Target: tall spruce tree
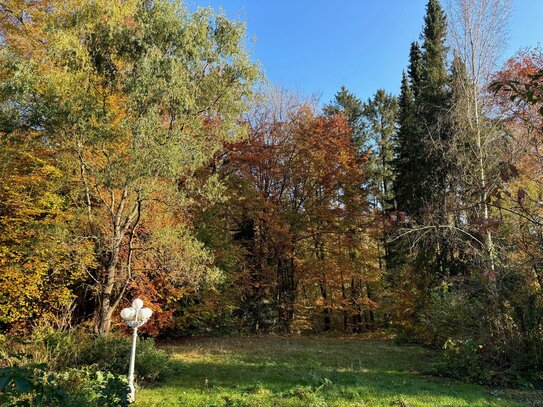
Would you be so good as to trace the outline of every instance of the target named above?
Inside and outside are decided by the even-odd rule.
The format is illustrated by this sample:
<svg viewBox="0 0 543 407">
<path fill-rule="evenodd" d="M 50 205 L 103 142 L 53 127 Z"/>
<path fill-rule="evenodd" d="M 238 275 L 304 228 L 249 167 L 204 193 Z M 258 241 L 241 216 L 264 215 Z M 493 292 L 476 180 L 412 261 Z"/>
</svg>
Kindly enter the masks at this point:
<svg viewBox="0 0 543 407">
<path fill-rule="evenodd" d="M 411 44 L 408 77 L 404 76 L 402 80 L 402 94 L 400 98 L 398 145 L 398 157 L 396 168 L 395 198 L 399 209 L 406 212 L 415 221 L 422 223 L 421 215 L 425 206 L 431 206 L 445 188 L 445 173 L 439 155 L 435 153 L 434 144 L 439 143 L 446 139 L 448 133 L 445 116 L 449 106 L 447 62 L 447 48 L 445 44 L 447 28 L 445 14 L 437 0 L 429 0 L 426 10 L 425 23 L 421 37 L 422 48 L 415 42 Z"/>
<path fill-rule="evenodd" d="M 450 103 L 449 77 L 447 69 L 447 56 L 448 50 L 446 46 L 447 24 L 445 14 L 438 0 L 429 0 L 426 11 L 425 22 L 422 38 L 423 60 L 423 74 L 421 84 L 421 92 L 418 100 L 420 115 L 422 122 L 422 138 L 425 149 L 425 163 L 421 174 L 423 178 L 423 197 L 425 204 L 423 223 L 443 225 L 447 223 L 449 208 L 447 195 L 449 179 L 448 175 L 449 169 L 443 155 L 450 136 L 450 119 L 449 115 Z M 428 264 L 432 276 L 429 280 L 428 284 L 434 284 L 450 272 L 450 259 L 449 234 L 446 229 L 438 228 L 433 235 L 428 238 L 418 255 L 423 256 L 423 261 Z"/>
<path fill-rule="evenodd" d="M 422 74 L 422 82 L 424 98 L 427 104 L 432 101 L 436 102 L 435 107 L 437 108 L 443 104 L 443 99 L 446 98 L 447 92 L 448 75 L 447 70 L 447 54 L 448 50 L 446 46 L 447 24 L 445 14 L 438 0 L 429 0 L 426 10 L 425 25 L 421 36 L 422 44 L 422 61 L 423 65 Z"/>
<path fill-rule="evenodd" d="M 413 216 L 421 206 L 420 195 L 418 191 L 419 186 L 417 177 L 420 164 L 420 144 L 417 130 L 419 125 L 411 76 L 405 71 L 402 76 L 401 91 L 398 102 L 396 145 L 395 156 L 392 163 L 395 173 L 393 184 L 393 203 L 391 216 L 395 215 L 397 219 L 404 219 L 411 223 Z M 409 263 L 410 253 L 408 242 L 402 239 L 385 242 L 386 256 L 385 260 L 387 269 L 386 278 L 390 286 L 390 292 L 403 292 L 403 287 L 408 279 L 404 277 L 405 266 Z M 413 62 L 413 52 L 410 57 L 411 61 L 408 72 L 412 72 Z"/>
<path fill-rule="evenodd" d="M 386 226 L 386 216 L 393 207 L 393 187 L 395 174 L 393 162 L 397 143 L 396 136 L 397 128 L 396 124 L 399 107 L 397 98 L 380 88 L 371 99 L 364 103 L 364 111 L 363 118 L 371 151 L 369 162 L 369 172 L 368 181 L 370 202 L 380 216 L 383 226 L 377 236 L 377 246 L 378 266 L 380 270 L 384 270 L 387 266 L 386 262 L 389 256 L 387 250 L 388 230 Z M 366 283 L 368 298 L 370 292 L 374 292 L 370 284 Z"/>
<path fill-rule="evenodd" d="M 398 117 L 398 149 L 395 164 L 396 174 L 394 186 L 395 200 L 398 210 L 405 213 L 408 227 L 413 231 L 423 228 L 421 232 L 407 234 L 413 239 L 410 243 L 397 241 L 389 246 L 389 257 L 386 264 L 401 274 L 403 269 L 407 273 L 406 278 L 412 281 L 412 286 L 419 294 L 415 302 L 412 315 L 416 320 L 419 310 L 425 309 L 430 287 L 440 283 L 441 276 L 446 275 L 448 268 L 447 263 L 448 249 L 446 231 L 440 227 L 446 220 L 447 210 L 447 168 L 443 159 L 443 147 L 449 138 L 448 109 L 450 104 L 446 38 L 447 30 L 446 17 L 438 0 L 428 0 L 421 39 L 422 46 L 415 42 L 411 45 L 409 59 L 408 75 L 402 77 L 402 90 L 399 101 L 400 109 Z"/>
<path fill-rule="evenodd" d="M 420 174 L 422 185 L 421 194 L 427 205 L 441 207 L 445 185 L 446 171 L 443 167 L 441 158 L 436 145 L 442 145 L 448 136 L 447 121 L 446 113 L 450 104 L 449 95 L 449 78 L 447 70 L 447 52 L 446 41 L 447 27 L 445 14 L 438 0 L 429 0 L 426 11 L 425 24 L 422 35 L 422 75 L 420 85 L 420 93 L 415 97 L 420 120 L 419 128 L 421 133 L 424 163 Z"/>
</svg>

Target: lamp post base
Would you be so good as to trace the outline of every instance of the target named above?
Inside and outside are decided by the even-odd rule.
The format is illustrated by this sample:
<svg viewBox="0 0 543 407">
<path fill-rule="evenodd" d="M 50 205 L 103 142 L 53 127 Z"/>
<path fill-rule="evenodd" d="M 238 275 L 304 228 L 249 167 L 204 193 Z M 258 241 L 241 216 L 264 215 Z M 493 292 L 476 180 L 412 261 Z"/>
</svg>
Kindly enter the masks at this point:
<svg viewBox="0 0 543 407">
<path fill-rule="evenodd" d="M 127 399 L 128 403 L 132 404 L 133 403 L 135 402 L 135 389 L 133 384 L 129 384 L 129 390 Z"/>
</svg>

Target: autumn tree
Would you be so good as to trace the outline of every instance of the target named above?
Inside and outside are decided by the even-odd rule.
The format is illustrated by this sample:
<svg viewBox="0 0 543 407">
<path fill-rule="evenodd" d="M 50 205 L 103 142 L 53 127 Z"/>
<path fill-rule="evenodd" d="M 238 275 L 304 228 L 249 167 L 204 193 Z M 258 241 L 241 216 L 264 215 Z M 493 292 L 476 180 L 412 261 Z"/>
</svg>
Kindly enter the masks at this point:
<svg viewBox="0 0 543 407">
<path fill-rule="evenodd" d="M 5 101 L 16 120 L 14 130 L 38 132 L 44 143 L 54 147 L 54 158 L 69 177 L 68 182 L 74 187 L 70 197 L 79 210 L 81 237 L 93 243 L 96 266 L 90 269 L 90 283 L 96 303 L 96 332 L 103 336 L 110 331 L 113 313 L 136 274 L 158 266 L 177 284 L 197 283 L 215 272 L 208 254 L 192 237 L 186 212 L 194 193 L 193 173 L 210 159 L 225 141 L 236 139 L 243 131 L 238 122 L 251 86 L 259 74 L 242 48 L 243 26 L 205 9 L 190 13 L 178 4 L 165 1 L 103 1 L 89 2 L 75 1 L 52 3 L 43 11 L 40 3 L 27 3 L 17 13 L 3 6 L 2 13 L 14 23 L 2 26 L 2 56 L 6 74 L 2 79 L 3 89 L 10 89 Z M 201 192 L 212 194 L 217 183 L 211 178 Z"/>
<path fill-rule="evenodd" d="M 25 331 L 32 326 L 38 326 L 46 321 L 61 330 L 71 326 L 71 313 L 76 300 L 76 288 L 87 279 L 87 268 L 93 266 L 92 243 L 79 238 L 76 233 L 77 219 L 62 190 L 64 173 L 50 163 L 49 148 L 40 144 L 36 134 L 24 135 L 9 132 L 9 124 L 4 122 L 0 130 L 2 137 L 0 171 L 0 199 L 2 203 L 0 211 L 0 270 L 0 323 L 4 329 Z"/>
<path fill-rule="evenodd" d="M 253 110 L 249 118 L 249 140 L 232 144 L 227 150 L 222 170 L 232 188 L 231 217 L 234 221 L 234 238 L 246 252 L 245 272 L 241 273 L 240 285 L 246 287 L 243 291 L 243 309 L 255 314 L 253 329 L 276 329 L 284 331 L 314 327 L 317 309 L 322 318 L 317 325 L 326 330 L 331 329 L 333 315 L 350 308 L 349 294 L 351 274 L 364 272 L 360 261 L 353 258 L 358 255 L 367 261 L 366 254 L 356 237 L 364 234 L 363 224 L 367 209 L 365 191 L 361 188 L 363 177 L 363 158 L 359 156 L 351 142 L 351 130 L 343 115 L 317 116 L 310 104 L 279 90 L 266 94 Z M 310 314 L 302 310 L 314 309 Z"/>
</svg>

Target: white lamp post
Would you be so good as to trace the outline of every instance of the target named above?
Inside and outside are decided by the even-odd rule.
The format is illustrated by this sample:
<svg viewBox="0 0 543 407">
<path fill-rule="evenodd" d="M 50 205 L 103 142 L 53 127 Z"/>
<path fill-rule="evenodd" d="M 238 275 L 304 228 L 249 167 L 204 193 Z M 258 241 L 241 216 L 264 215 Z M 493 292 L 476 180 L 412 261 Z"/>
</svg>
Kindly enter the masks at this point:
<svg viewBox="0 0 543 407">
<path fill-rule="evenodd" d="M 126 322 L 129 327 L 133 328 L 133 334 L 129 367 L 128 378 L 129 390 L 128 401 L 132 404 L 135 400 L 134 373 L 137 332 L 138 328 L 145 324 L 148 321 L 152 314 L 152 310 L 143 306 L 143 301 L 137 297 L 132 303 L 131 307 L 123 309 L 120 314 L 122 319 Z"/>
</svg>

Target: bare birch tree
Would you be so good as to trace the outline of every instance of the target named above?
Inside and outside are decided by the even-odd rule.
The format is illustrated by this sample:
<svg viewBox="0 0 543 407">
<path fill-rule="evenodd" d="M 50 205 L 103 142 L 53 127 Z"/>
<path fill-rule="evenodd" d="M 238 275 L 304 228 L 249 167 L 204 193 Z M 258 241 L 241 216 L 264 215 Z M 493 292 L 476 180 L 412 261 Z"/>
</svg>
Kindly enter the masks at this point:
<svg viewBox="0 0 543 407">
<path fill-rule="evenodd" d="M 476 188 L 479 201 L 477 214 L 482 225 L 481 230 L 484 235 L 485 263 L 485 276 L 491 283 L 491 287 L 495 287 L 496 267 L 496 257 L 491 224 L 491 217 L 488 201 L 501 156 L 497 152 L 503 145 L 503 138 L 499 128 L 499 123 L 495 118 L 489 119 L 491 107 L 488 103 L 487 87 L 498 64 L 507 42 L 508 32 L 508 23 L 511 11 L 511 0 L 450 0 L 448 6 L 449 38 L 454 57 L 454 69 L 463 71 L 461 75 L 456 75 L 453 85 L 456 96 L 452 108 L 453 134 L 450 142 L 458 146 L 463 146 L 454 159 L 460 159 L 464 163 L 456 166 L 464 172 L 463 182 L 471 185 L 465 186 L 472 191 Z"/>
</svg>

